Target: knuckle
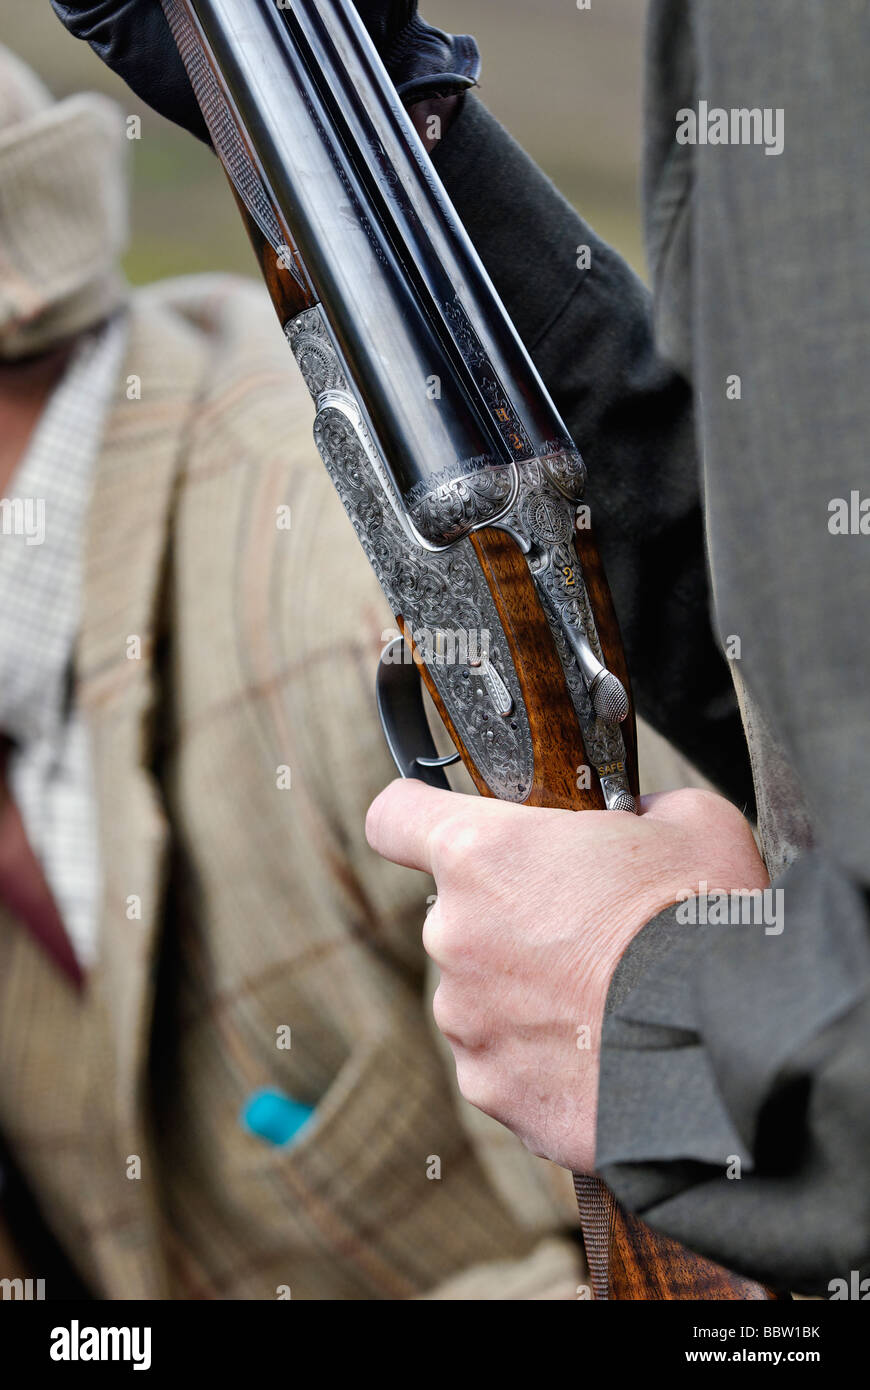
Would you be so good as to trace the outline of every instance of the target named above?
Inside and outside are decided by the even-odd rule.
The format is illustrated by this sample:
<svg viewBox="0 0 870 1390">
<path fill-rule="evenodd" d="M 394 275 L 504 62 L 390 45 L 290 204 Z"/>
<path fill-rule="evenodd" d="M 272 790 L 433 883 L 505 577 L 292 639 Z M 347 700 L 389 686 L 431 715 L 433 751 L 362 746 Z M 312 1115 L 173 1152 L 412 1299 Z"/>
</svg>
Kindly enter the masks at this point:
<svg viewBox="0 0 870 1390">
<path fill-rule="evenodd" d="M 431 1007 L 434 1020 L 440 1032 L 465 1056 L 481 1054 L 487 1050 L 488 1042 L 486 1031 L 478 1009 L 473 999 L 442 980 L 433 996 Z"/>
<path fill-rule="evenodd" d="M 689 820 L 707 820 L 714 812 L 716 807 L 723 799 L 714 793 L 702 788 L 689 787 L 680 789 L 674 794 L 681 810 Z"/>
<path fill-rule="evenodd" d="M 483 1067 L 476 1061 L 464 1057 L 456 1060 L 457 1084 L 464 1099 L 478 1109 L 492 1116 L 497 1116 L 499 1109 L 499 1097 L 488 1068 Z"/>
<path fill-rule="evenodd" d="M 422 944 L 427 955 L 436 963 L 440 963 L 444 957 L 444 918 L 439 899 L 435 904 L 425 919 L 422 931 Z"/>
<path fill-rule="evenodd" d="M 429 847 L 433 866 L 444 866 L 450 863 L 451 838 L 451 827 L 453 823 L 453 818 L 447 818 L 434 826 L 430 832 L 429 839 Z"/>
<path fill-rule="evenodd" d="M 442 982 L 435 991 L 432 1000 L 432 1014 L 437 1027 L 444 1036 L 449 1038 L 458 1037 L 454 1026 L 455 1022 L 447 993 Z"/>
<path fill-rule="evenodd" d="M 454 814 L 440 822 L 433 828 L 430 838 L 430 848 L 433 864 L 449 871 L 472 862 L 479 842 L 479 835 L 476 827 L 471 818 L 463 814 Z"/>
<path fill-rule="evenodd" d="M 690 837 L 682 843 L 697 863 L 700 879 L 709 880 L 711 876 L 729 887 L 735 887 L 763 885 L 767 880 L 767 873 L 757 847 L 751 826 L 737 806 L 717 793 L 698 788 L 686 788 L 679 793 L 679 806 L 684 835 Z"/>
<path fill-rule="evenodd" d="M 723 833 L 737 833 L 741 826 L 751 835 L 747 824 L 738 808 L 718 793 L 702 788 L 684 788 L 676 793 L 680 818 L 688 829 L 706 836 Z"/>
</svg>

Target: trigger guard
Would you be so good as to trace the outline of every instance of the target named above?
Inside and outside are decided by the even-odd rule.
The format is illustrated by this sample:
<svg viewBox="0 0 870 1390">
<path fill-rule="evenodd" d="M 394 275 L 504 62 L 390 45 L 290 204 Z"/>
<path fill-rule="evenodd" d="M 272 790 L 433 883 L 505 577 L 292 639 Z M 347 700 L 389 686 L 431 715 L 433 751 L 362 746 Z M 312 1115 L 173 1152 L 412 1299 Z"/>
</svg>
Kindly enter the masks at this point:
<svg viewBox="0 0 870 1390">
<path fill-rule="evenodd" d="M 382 654 L 378 665 L 376 679 L 376 696 L 378 713 L 390 753 L 402 778 L 414 778 L 437 788 L 450 790 L 449 783 L 443 771 L 426 716 L 420 676 L 415 662 L 407 660 L 405 638 L 400 636 L 392 640 Z M 417 759 L 425 759 L 433 765 L 421 766 Z M 450 761 L 458 759 L 457 755 L 450 755 Z"/>
</svg>

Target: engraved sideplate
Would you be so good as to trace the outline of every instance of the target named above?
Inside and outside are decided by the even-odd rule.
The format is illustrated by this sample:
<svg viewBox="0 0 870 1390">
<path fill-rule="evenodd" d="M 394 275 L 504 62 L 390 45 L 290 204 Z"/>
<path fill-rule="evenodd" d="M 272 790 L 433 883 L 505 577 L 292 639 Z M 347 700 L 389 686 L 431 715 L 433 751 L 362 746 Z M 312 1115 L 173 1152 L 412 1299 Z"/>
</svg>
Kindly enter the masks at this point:
<svg viewBox="0 0 870 1390">
<path fill-rule="evenodd" d="M 501 623 L 487 584 L 468 539 L 459 539 L 446 550 L 433 552 L 420 545 L 401 520 L 401 504 L 351 392 L 318 308 L 308 309 L 286 325 L 285 332 L 318 408 L 314 428 L 315 442 L 360 541 L 394 612 L 402 617 L 421 654 L 467 750 L 492 791 L 502 800 L 525 801 L 533 783 L 534 757 L 528 717 Z M 445 660 L 442 639 L 445 631 L 461 637 Z M 485 659 L 477 659 L 481 643 L 485 644 Z"/>
</svg>

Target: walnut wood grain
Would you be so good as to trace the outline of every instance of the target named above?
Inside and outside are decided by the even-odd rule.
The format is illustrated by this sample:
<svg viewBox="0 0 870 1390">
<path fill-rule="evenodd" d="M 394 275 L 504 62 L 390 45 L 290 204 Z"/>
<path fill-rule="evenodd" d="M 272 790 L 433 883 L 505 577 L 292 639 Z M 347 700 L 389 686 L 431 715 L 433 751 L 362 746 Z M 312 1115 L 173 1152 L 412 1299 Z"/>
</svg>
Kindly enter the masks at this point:
<svg viewBox="0 0 870 1390">
<path fill-rule="evenodd" d="M 299 283 L 285 263 L 292 259 L 304 282 L 306 278 L 298 253 L 287 232 L 286 249 L 279 256 L 249 213 L 232 182 L 227 180 L 235 198 L 275 310 L 282 327 L 290 320 L 318 302 L 312 290 Z"/>
<path fill-rule="evenodd" d="M 672 1300 L 756 1301 L 774 1299 L 776 1295 L 762 1286 L 688 1250 L 669 1238 L 655 1231 L 632 1214 L 618 1207 L 610 1244 L 609 1257 L 610 1299 L 643 1301 Z"/>
</svg>

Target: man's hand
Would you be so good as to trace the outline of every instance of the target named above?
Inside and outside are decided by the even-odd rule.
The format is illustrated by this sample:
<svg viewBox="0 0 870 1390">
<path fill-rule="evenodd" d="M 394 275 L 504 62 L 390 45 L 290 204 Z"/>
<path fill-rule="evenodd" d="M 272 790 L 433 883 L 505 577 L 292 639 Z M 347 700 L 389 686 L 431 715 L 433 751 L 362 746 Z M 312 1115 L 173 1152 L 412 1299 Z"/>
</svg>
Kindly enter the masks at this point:
<svg viewBox="0 0 870 1390">
<path fill-rule="evenodd" d="M 159 0 L 49 0 L 56 14 L 73 35 L 88 42 L 101 59 L 130 86 L 137 95 L 161 114 L 208 142 L 208 133 L 184 67 L 174 43 Z M 357 7 L 397 88 L 408 106 L 431 96 L 456 94 L 476 84 L 480 66 L 478 49 L 472 37 L 448 35 L 424 22 L 417 13 L 417 0 L 357 0 Z"/>
<path fill-rule="evenodd" d="M 655 914 L 706 883 L 709 891 L 758 889 L 770 882 L 747 822 L 731 803 L 712 793 L 686 790 L 644 798 L 641 814 L 538 809 L 432 789 L 417 781 L 395 781 L 372 803 L 365 828 L 370 845 L 388 860 L 433 874 L 439 894 L 423 926 L 424 947 L 440 968 L 441 980 L 434 1001 L 435 1021 L 453 1048 L 459 1085 L 465 1098 L 512 1129 L 531 1150 L 577 1172 L 594 1168 L 599 1051 L 605 1000 L 613 971 L 630 940 Z"/>
</svg>

